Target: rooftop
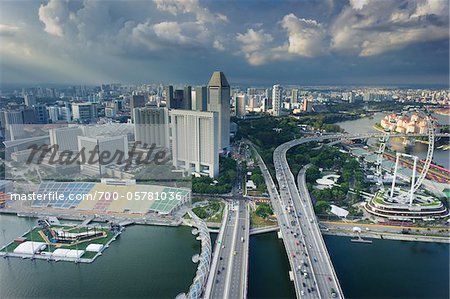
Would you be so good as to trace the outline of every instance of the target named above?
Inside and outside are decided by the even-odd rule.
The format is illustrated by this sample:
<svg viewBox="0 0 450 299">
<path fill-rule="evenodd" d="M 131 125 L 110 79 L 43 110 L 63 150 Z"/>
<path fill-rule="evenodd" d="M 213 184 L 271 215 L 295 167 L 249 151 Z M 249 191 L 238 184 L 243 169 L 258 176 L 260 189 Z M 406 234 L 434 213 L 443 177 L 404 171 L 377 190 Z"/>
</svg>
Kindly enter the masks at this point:
<svg viewBox="0 0 450 299">
<path fill-rule="evenodd" d="M 208 84 L 208 86 L 219 87 L 228 87 L 230 86 L 223 72 L 217 71 L 215 71 L 212 75 L 210 80 Z"/>
</svg>

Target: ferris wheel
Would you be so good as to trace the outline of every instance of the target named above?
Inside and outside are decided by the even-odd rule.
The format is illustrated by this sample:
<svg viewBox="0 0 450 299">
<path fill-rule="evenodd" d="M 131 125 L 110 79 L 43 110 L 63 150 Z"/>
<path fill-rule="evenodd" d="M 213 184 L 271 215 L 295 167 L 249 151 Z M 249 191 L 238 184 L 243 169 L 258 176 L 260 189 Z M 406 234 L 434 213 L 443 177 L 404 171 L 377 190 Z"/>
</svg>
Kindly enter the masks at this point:
<svg viewBox="0 0 450 299">
<path fill-rule="evenodd" d="M 377 159 L 375 163 L 376 168 L 375 173 L 378 179 L 378 186 L 379 184 L 381 190 L 384 191 L 383 177 L 382 164 L 384 152 L 390 136 L 390 132 L 386 132 L 384 136 L 379 139 L 379 148 L 377 152 Z"/>
<path fill-rule="evenodd" d="M 431 116 L 427 115 L 425 118 L 427 125 L 427 132 L 428 146 L 426 158 L 423 162 L 423 166 L 421 171 L 418 175 L 416 180 L 416 163 L 417 157 L 412 157 L 414 156 L 398 153 L 397 152 L 396 166 L 394 172 L 393 182 L 392 186 L 391 197 L 393 196 L 393 192 L 397 173 L 398 160 L 400 156 L 407 156 L 414 159 L 414 163 L 413 170 L 413 174 L 411 178 L 411 187 L 409 193 L 401 195 L 399 199 L 403 199 L 407 197 L 412 197 L 415 192 L 419 189 L 425 179 L 431 164 L 433 156 L 435 139 L 434 122 Z M 390 137 L 390 133 L 388 131 L 380 140 L 379 148 L 377 152 L 376 169 L 376 175 L 378 178 L 378 183 L 382 191 L 384 191 L 382 168 L 382 163 L 386 145 Z"/>
</svg>

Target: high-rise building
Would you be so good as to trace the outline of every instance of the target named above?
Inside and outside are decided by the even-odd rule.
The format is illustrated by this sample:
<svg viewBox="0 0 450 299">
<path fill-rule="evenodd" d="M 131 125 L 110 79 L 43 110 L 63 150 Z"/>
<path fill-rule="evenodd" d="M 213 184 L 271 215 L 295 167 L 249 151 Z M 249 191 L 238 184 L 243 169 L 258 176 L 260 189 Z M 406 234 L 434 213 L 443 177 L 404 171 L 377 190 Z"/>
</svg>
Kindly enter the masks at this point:
<svg viewBox="0 0 450 299">
<path fill-rule="evenodd" d="M 58 111 L 61 121 L 68 122 L 70 122 L 72 118 L 71 113 L 71 111 L 69 107 L 58 107 Z"/>
<path fill-rule="evenodd" d="M 54 123 L 58 122 L 59 118 L 59 112 L 58 107 L 54 106 L 51 106 L 47 108 L 48 112 L 49 120 L 53 123 Z"/>
<path fill-rule="evenodd" d="M 291 103 L 293 104 L 297 104 L 298 102 L 298 89 L 292 89 L 291 92 Z"/>
<path fill-rule="evenodd" d="M 146 107 L 142 108 L 135 108 L 134 114 L 135 116 L 134 124 L 135 140 L 142 143 L 140 145 L 146 144 L 150 146 L 154 144 L 158 147 L 169 148 L 169 129 L 168 124 L 169 120 L 167 107 Z"/>
<path fill-rule="evenodd" d="M 273 86 L 272 91 L 273 111 L 273 115 L 276 116 L 281 116 L 283 102 L 282 97 L 282 90 L 283 90 L 281 86 L 277 84 Z"/>
<path fill-rule="evenodd" d="M 194 87 L 191 94 L 192 94 L 192 108 L 193 110 L 202 111 L 206 111 L 207 109 L 207 87 L 205 86 L 196 86 L 198 87 Z"/>
<path fill-rule="evenodd" d="M 355 94 L 351 91 L 349 92 L 347 92 L 343 93 L 343 99 L 344 101 L 348 101 L 350 103 L 354 103 L 355 101 Z"/>
<path fill-rule="evenodd" d="M 261 110 L 265 112 L 266 111 L 268 110 L 270 106 L 269 103 L 269 99 L 265 97 L 263 97 L 261 106 Z"/>
<path fill-rule="evenodd" d="M 174 90 L 172 85 L 169 85 L 164 87 L 164 93 L 166 105 L 166 107 L 170 108 L 172 103 L 173 103 Z"/>
<path fill-rule="evenodd" d="M 36 122 L 36 116 L 35 109 L 32 107 L 29 108 L 27 107 L 21 110 L 22 112 L 23 123 L 26 124 L 35 124 Z"/>
<path fill-rule="evenodd" d="M 249 98 L 253 96 L 256 96 L 256 88 L 247 88 L 247 94 Z"/>
<path fill-rule="evenodd" d="M 181 109 L 190 110 L 193 108 L 192 103 L 192 95 L 191 90 L 192 92 L 192 87 L 190 86 L 186 86 L 184 87 L 183 96 L 183 102 L 182 107 L 179 108 Z"/>
<path fill-rule="evenodd" d="M 272 90 L 271 88 L 267 88 L 266 90 L 265 88 L 265 96 L 267 99 L 272 100 Z"/>
<path fill-rule="evenodd" d="M 249 111 L 254 112 L 257 107 L 257 101 L 256 96 L 252 96 L 248 98 L 249 107 Z"/>
<path fill-rule="evenodd" d="M 137 108 L 144 107 L 146 103 L 145 96 L 143 95 L 132 95 L 131 99 L 130 100 L 130 108 L 131 112 L 134 108 Z"/>
<path fill-rule="evenodd" d="M 207 111 L 217 112 L 219 120 L 219 149 L 221 150 L 229 146 L 230 138 L 230 86 L 223 72 L 216 71 L 212 75 L 208 84 L 208 94 Z"/>
<path fill-rule="evenodd" d="M 36 99 L 33 95 L 25 94 L 24 96 L 24 100 L 25 104 L 27 107 L 31 107 L 36 104 Z"/>
<path fill-rule="evenodd" d="M 218 138 L 219 124 L 217 112 L 210 112 L 187 110 L 170 110 L 171 121 L 172 147 L 173 165 L 186 170 L 191 173 L 196 173 L 212 177 L 216 177 L 219 172 L 219 153 Z"/>
<path fill-rule="evenodd" d="M 80 122 L 87 123 L 96 121 L 96 120 L 98 116 L 97 105 L 93 103 L 72 103 L 73 120 Z"/>
<path fill-rule="evenodd" d="M 184 89 L 178 89 L 174 91 L 173 101 L 170 104 L 169 108 L 172 109 L 182 109 L 183 105 L 184 106 L 183 102 L 184 98 Z"/>
<path fill-rule="evenodd" d="M 302 111 L 307 112 L 311 112 L 312 110 L 312 102 L 310 101 L 306 98 L 304 98 L 303 101 L 302 107 Z"/>
<path fill-rule="evenodd" d="M 131 99 L 130 100 L 130 104 L 129 106 L 130 108 L 132 122 L 134 119 L 134 109 L 137 108 L 144 107 L 146 103 L 146 97 L 143 95 L 132 95 Z"/>
<path fill-rule="evenodd" d="M 35 119 L 37 124 L 47 124 L 48 122 L 48 115 L 47 106 L 44 104 L 37 104 L 33 106 L 33 107 L 35 115 Z"/>
<path fill-rule="evenodd" d="M 235 107 L 236 111 L 236 117 L 243 118 L 245 117 L 246 113 L 246 109 L 247 95 L 243 94 L 238 94 L 240 95 L 236 95 L 235 99 L 236 99 Z"/>
</svg>

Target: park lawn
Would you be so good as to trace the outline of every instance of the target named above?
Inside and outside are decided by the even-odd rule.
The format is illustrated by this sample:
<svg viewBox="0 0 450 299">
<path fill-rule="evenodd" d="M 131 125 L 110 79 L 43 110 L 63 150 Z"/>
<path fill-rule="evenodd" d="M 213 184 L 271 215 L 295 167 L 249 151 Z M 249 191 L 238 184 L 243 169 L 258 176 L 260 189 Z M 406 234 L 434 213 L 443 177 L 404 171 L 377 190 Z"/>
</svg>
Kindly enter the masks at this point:
<svg viewBox="0 0 450 299">
<path fill-rule="evenodd" d="M 220 212 L 215 214 L 209 218 L 208 219 L 207 221 L 211 222 L 220 223 L 222 222 L 224 210 L 224 205 L 225 204 L 221 203 L 221 210 Z"/>
<path fill-rule="evenodd" d="M 276 223 L 268 219 L 269 218 L 265 219 L 257 215 L 255 211 L 252 211 L 250 215 L 250 225 L 252 228 L 259 227 L 263 227 L 272 226 L 276 224 Z"/>
</svg>

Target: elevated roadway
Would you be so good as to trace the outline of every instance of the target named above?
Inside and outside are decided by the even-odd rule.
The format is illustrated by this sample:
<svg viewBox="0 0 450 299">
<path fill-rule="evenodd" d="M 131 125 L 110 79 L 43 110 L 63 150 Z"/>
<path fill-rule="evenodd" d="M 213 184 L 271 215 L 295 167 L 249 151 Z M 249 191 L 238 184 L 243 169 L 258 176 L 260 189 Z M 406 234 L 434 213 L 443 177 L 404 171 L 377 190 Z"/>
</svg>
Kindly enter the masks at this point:
<svg viewBox="0 0 450 299">
<path fill-rule="evenodd" d="M 294 176 L 290 170 L 287 161 L 286 154 L 289 149 L 302 143 L 332 139 L 337 137 L 333 135 L 324 136 L 298 139 L 281 145 L 275 149 L 273 157 L 280 193 L 281 202 L 285 207 L 283 212 L 290 221 L 280 225 L 287 228 L 290 232 L 287 236 L 283 236 L 285 243 L 291 243 L 295 245 L 297 249 L 296 254 L 294 253 L 290 256 L 296 266 L 294 273 L 294 279 L 299 281 L 296 285 L 300 286 L 300 297 L 305 297 L 310 294 L 316 298 L 343 298 L 343 294 L 337 276 L 335 272 L 316 219 L 309 196 L 308 190 L 305 190 L 303 185 L 297 188 L 296 182 Z"/>
<path fill-rule="evenodd" d="M 224 225 L 219 234 L 216 246 L 215 259 L 209 275 L 207 288 L 205 294 L 205 298 L 246 298 L 247 294 L 248 272 L 249 229 L 250 223 L 250 215 L 248 205 L 242 201 L 233 201 L 228 209 L 227 218 L 224 219 Z"/>
</svg>

